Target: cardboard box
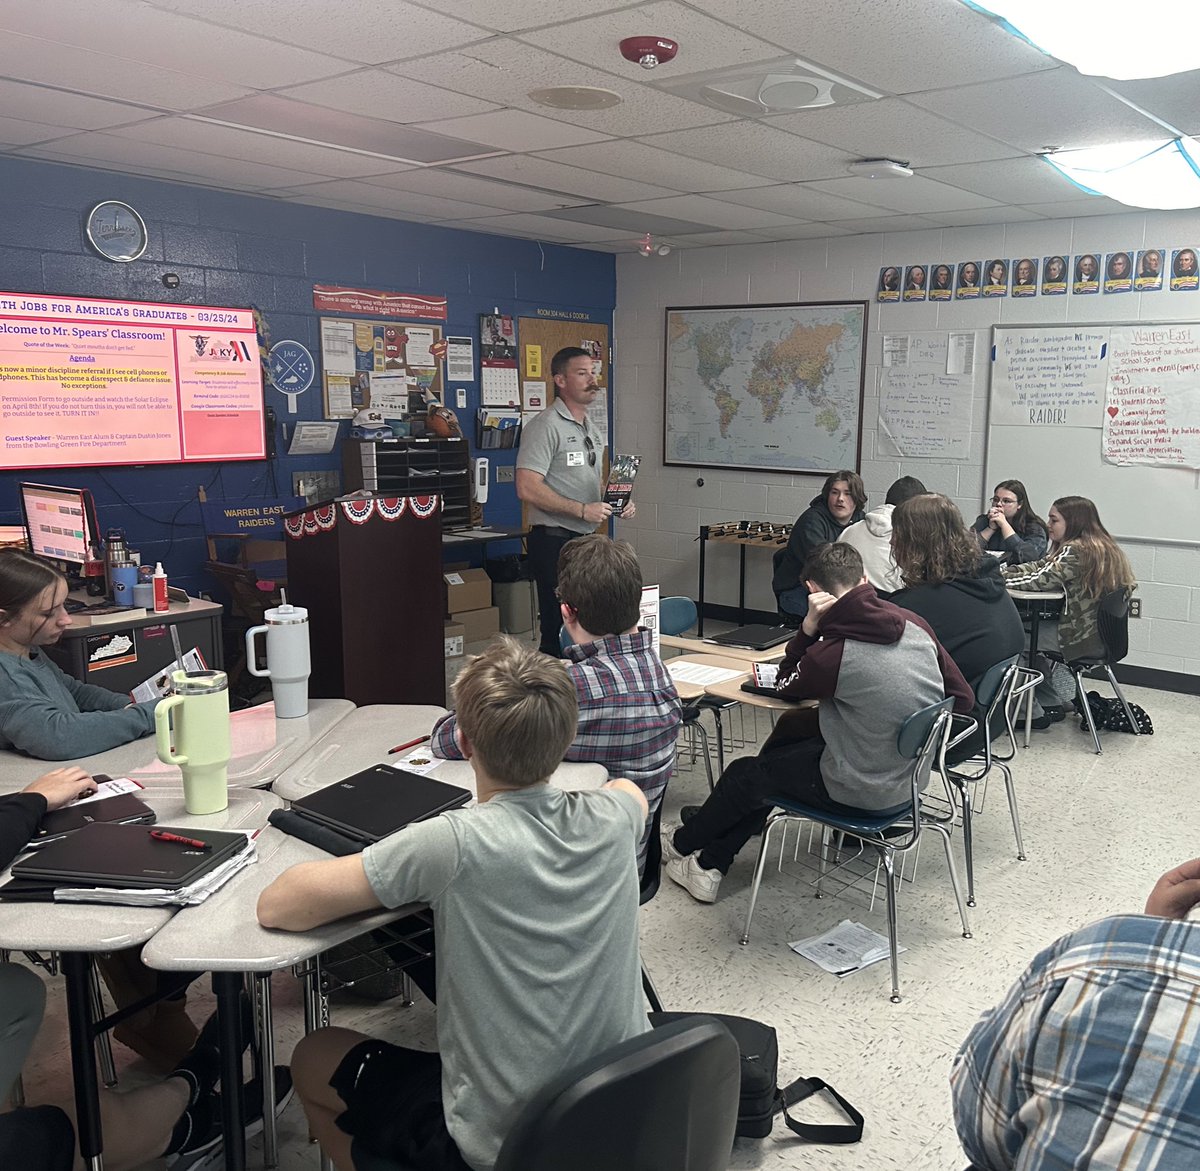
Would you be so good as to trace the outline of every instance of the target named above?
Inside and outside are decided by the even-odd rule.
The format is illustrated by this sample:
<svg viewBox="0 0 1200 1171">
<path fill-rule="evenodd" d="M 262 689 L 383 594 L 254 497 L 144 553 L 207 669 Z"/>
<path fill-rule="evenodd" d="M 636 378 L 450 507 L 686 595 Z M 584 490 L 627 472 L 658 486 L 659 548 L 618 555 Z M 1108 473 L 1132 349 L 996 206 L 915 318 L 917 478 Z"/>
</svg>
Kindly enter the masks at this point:
<svg viewBox="0 0 1200 1171">
<path fill-rule="evenodd" d="M 461 657 L 465 654 L 465 629 L 462 623 L 454 621 L 446 621 L 444 630 L 445 648 L 445 659 Z"/>
<path fill-rule="evenodd" d="M 465 629 L 465 643 L 471 644 L 488 640 L 499 633 L 499 609 L 493 605 L 455 615 L 455 621 Z"/>
<path fill-rule="evenodd" d="M 446 587 L 446 613 L 452 616 L 464 611 L 473 611 L 491 606 L 491 582 L 483 568 L 464 569 L 448 569 L 443 575 Z"/>
</svg>

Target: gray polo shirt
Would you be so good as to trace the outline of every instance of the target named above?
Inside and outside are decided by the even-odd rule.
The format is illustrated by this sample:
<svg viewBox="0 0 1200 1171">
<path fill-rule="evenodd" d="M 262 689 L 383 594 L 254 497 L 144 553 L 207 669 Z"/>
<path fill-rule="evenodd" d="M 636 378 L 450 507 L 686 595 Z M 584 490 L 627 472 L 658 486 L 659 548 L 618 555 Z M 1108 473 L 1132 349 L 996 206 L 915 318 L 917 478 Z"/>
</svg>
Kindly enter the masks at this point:
<svg viewBox="0 0 1200 1171">
<path fill-rule="evenodd" d="M 522 429 L 516 468 L 541 474 L 547 486 L 564 497 L 586 505 L 601 500 L 601 478 L 604 438 L 586 414 L 583 423 L 577 422 L 563 400 L 556 399 Z M 547 512 L 528 503 L 527 513 L 529 524 L 565 527 L 581 534 L 592 533 L 596 526 L 575 515 Z M 589 459 L 590 452 L 595 454 L 594 465 Z M 590 449 L 585 439 L 592 441 Z"/>
</svg>

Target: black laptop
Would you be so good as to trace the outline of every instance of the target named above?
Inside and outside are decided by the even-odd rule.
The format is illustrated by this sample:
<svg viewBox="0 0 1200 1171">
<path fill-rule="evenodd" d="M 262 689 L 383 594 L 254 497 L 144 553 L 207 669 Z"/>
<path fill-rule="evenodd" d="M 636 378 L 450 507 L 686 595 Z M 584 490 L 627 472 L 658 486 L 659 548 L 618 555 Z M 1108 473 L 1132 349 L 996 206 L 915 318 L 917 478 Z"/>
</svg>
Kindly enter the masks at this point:
<svg viewBox="0 0 1200 1171">
<path fill-rule="evenodd" d="M 202 841 L 210 848 L 202 849 L 176 842 L 158 840 L 151 836 L 154 831 L 141 824 L 90 823 L 12 865 L 12 878 L 19 883 L 31 882 L 58 887 L 95 887 L 145 889 L 176 889 L 186 887 L 245 848 L 247 839 L 244 833 L 171 827 L 157 828 L 196 841 Z"/>
<path fill-rule="evenodd" d="M 122 793 L 96 800 L 67 806 L 44 814 L 40 828 L 28 844 L 28 849 L 40 849 L 90 824 L 97 823 L 135 824 L 153 823 L 156 819 L 155 812 L 134 793 Z"/>
<path fill-rule="evenodd" d="M 759 650 L 765 650 L 785 642 L 797 633 L 793 627 L 761 624 L 752 624 L 721 634 L 713 636 L 706 640 L 720 645 Z"/>
<path fill-rule="evenodd" d="M 372 844 L 413 823 L 431 818 L 445 811 L 465 805 L 474 796 L 469 790 L 385 764 L 379 764 L 296 800 L 291 805 L 292 812 L 365 844 Z"/>
</svg>

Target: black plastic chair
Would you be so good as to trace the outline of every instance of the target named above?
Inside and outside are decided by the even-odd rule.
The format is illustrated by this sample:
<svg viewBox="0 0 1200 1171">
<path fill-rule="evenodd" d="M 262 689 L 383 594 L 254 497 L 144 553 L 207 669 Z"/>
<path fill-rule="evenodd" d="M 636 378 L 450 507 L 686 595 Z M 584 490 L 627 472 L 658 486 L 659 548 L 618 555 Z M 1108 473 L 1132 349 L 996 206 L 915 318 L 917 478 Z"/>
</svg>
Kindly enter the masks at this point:
<svg viewBox="0 0 1200 1171">
<path fill-rule="evenodd" d="M 1140 734 L 1137 721 L 1119 686 L 1112 667 L 1125 658 L 1128 652 L 1128 612 L 1130 592 L 1126 587 L 1119 587 L 1103 595 L 1100 600 L 1097 616 L 1098 632 L 1105 652 L 1101 655 L 1083 657 L 1068 661 L 1059 653 L 1048 652 L 1046 657 L 1054 661 L 1064 663 L 1074 678 L 1078 705 L 1085 719 L 1094 742 L 1096 754 L 1102 754 L 1103 750 L 1085 688 L 1084 679 L 1090 672 L 1103 671 L 1124 711 L 1134 734 Z"/>
<path fill-rule="evenodd" d="M 670 1023 L 615 1046 L 553 1080 L 522 1109 L 505 1140 L 495 1163 L 495 1171 L 720 1171 L 729 1163 L 740 1098 L 740 1053 L 731 1032 L 710 1017 Z M 407 1171 L 401 1164 L 365 1152 L 357 1142 L 352 1152 L 356 1171 Z"/>
<path fill-rule="evenodd" d="M 896 737 L 899 756 L 910 761 L 910 802 L 897 811 L 879 814 L 868 811 L 843 815 L 780 796 L 771 799 L 775 807 L 763 829 L 741 944 L 747 945 L 752 918 L 764 870 L 771 833 L 776 825 L 796 820 L 807 820 L 859 840 L 875 849 L 884 869 L 893 1003 L 900 1003 L 898 954 L 897 901 L 898 874 L 895 868 L 895 857 L 917 847 L 922 827 L 936 830 L 943 843 L 950 880 L 959 911 L 963 938 L 972 938 L 967 912 L 961 893 L 951 845 L 949 826 L 955 815 L 953 798 L 945 777 L 944 755 L 950 741 L 952 700 L 948 698 L 915 712 L 903 722 Z M 922 794 L 933 771 L 943 781 L 948 812 L 940 812 L 922 801 Z M 822 882 L 826 875 L 826 845 L 822 844 L 820 858 L 821 871 L 816 886 L 817 897 L 822 897 Z M 966 724 L 959 736 L 966 738 L 974 729 L 975 722 L 967 717 L 954 717 Z M 888 837 L 884 832 L 899 828 L 899 836 Z"/>
</svg>

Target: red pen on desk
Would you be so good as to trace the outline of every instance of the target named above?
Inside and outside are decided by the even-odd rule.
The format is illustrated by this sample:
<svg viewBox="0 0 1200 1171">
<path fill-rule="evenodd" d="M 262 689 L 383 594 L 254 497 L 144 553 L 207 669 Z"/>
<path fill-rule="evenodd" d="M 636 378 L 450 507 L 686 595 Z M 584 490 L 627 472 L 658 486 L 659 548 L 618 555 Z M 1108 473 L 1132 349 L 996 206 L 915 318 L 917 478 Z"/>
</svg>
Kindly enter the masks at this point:
<svg viewBox="0 0 1200 1171">
<path fill-rule="evenodd" d="M 425 735 L 391 748 L 388 752 L 389 755 L 394 754 L 412 748 L 429 740 L 431 735 Z"/>
<path fill-rule="evenodd" d="M 212 849 L 211 844 L 195 839 L 175 834 L 168 831 L 155 829 L 150 831 L 150 837 L 156 840 L 185 845 L 196 849 L 207 850 Z"/>
</svg>

